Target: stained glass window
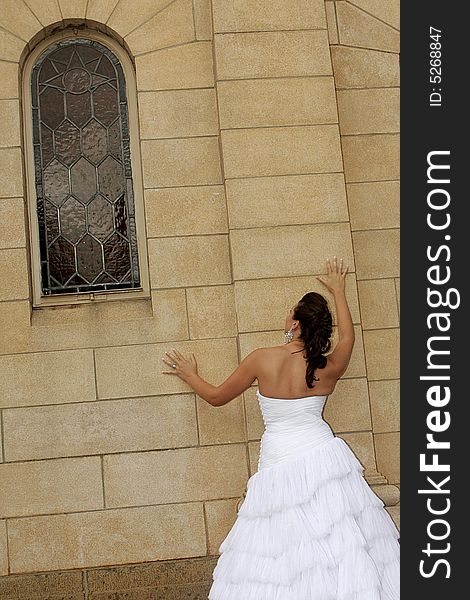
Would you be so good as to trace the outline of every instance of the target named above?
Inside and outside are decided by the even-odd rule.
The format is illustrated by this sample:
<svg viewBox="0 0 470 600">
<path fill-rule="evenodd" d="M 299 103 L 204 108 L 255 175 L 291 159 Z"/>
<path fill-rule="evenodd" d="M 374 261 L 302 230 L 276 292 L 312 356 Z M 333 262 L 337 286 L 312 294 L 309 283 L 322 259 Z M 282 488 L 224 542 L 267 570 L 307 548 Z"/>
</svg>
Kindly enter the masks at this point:
<svg viewBox="0 0 470 600">
<path fill-rule="evenodd" d="M 124 73 L 118 58 L 104 45 L 94 40 L 75 38 L 60 41 L 47 48 L 39 57 L 34 66 L 31 79 L 35 181 L 40 249 L 42 294 L 48 295 L 138 288 L 140 284 L 128 120 L 128 111 Z"/>
</svg>

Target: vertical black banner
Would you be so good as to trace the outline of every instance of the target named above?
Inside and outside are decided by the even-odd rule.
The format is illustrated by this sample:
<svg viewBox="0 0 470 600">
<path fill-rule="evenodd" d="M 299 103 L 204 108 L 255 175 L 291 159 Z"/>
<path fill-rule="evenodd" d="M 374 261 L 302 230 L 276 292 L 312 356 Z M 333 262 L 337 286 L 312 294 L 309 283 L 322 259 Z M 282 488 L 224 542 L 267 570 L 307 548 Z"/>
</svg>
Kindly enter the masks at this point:
<svg viewBox="0 0 470 600">
<path fill-rule="evenodd" d="M 469 327 L 466 320 L 470 254 L 468 248 L 470 232 L 467 222 L 469 195 L 464 183 L 468 173 L 467 152 L 468 111 L 465 93 L 468 68 L 465 54 L 466 22 L 459 10 L 460 4 L 430 0 L 423 2 L 406 2 L 402 0 L 401 9 L 401 376 L 401 594 L 402 600 L 456 598 L 468 595 L 465 574 L 470 571 L 467 566 L 466 540 L 468 533 L 468 446 L 470 435 L 467 431 L 468 384 L 470 372 Z"/>
</svg>

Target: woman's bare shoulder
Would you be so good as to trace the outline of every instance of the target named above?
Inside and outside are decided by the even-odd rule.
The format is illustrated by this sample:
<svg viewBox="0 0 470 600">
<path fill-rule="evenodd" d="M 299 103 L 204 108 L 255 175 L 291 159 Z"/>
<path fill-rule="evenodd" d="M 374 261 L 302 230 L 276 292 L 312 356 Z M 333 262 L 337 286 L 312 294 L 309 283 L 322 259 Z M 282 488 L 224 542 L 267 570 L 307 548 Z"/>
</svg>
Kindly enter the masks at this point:
<svg viewBox="0 0 470 600">
<path fill-rule="evenodd" d="M 259 356 L 263 359 L 269 360 L 276 356 L 283 356 L 286 352 L 286 348 L 285 344 L 276 345 L 267 347 L 261 347 L 257 349 Z"/>
<path fill-rule="evenodd" d="M 286 345 L 284 344 L 278 344 L 280 345 L 276 345 L 267 347 L 260 347 L 259 350 L 262 350 L 268 352 L 279 352 L 280 350 L 284 350 L 286 349 Z"/>
</svg>

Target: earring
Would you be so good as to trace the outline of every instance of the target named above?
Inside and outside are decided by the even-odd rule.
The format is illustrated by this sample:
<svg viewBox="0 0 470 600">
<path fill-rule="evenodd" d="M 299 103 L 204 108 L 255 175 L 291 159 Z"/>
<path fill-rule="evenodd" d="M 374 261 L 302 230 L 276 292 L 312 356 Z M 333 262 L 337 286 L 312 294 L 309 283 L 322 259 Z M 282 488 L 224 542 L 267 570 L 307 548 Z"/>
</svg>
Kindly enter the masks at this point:
<svg viewBox="0 0 470 600">
<path fill-rule="evenodd" d="M 290 328 L 288 332 L 284 332 L 285 339 L 285 343 L 290 343 L 288 342 L 292 341 L 294 335 L 292 331 L 292 328 Z"/>
</svg>

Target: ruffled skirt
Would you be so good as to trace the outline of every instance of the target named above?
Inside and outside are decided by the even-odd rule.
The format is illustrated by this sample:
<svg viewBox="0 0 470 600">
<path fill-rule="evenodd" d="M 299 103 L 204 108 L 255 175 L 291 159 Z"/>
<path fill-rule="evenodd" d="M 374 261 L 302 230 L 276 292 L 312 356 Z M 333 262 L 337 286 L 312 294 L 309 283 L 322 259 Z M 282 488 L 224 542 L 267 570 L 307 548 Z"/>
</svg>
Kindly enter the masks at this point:
<svg viewBox="0 0 470 600">
<path fill-rule="evenodd" d="M 334 437 L 291 460 L 260 469 L 248 480 L 246 495 L 233 526 L 219 548 L 220 555 L 213 573 L 213 581 L 207 600 L 397 600 L 399 596 L 399 532 L 381 500 L 372 490 L 363 476 L 363 467 L 345 442 L 340 437 Z"/>
</svg>

